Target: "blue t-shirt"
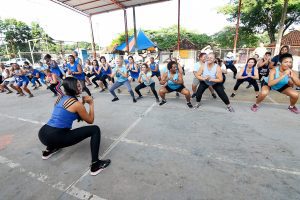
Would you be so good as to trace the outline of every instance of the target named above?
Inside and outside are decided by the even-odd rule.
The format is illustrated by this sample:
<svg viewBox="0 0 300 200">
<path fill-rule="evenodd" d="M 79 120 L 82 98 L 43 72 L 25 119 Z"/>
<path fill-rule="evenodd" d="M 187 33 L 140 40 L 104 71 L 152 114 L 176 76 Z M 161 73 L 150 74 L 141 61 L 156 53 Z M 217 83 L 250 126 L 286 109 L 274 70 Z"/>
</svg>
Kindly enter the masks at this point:
<svg viewBox="0 0 300 200">
<path fill-rule="evenodd" d="M 117 80 L 117 81 L 121 83 L 127 81 L 128 81 L 128 77 L 125 77 L 121 75 L 121 74 L 117 72 L 116 74 Z M 123 73 L 127 73 L 127 70 L 125 66 L 121 66 L 123 67 L 118 67 L 114 68 L 114 72 L 118 71 L 116 70 L 118 69 Z"/>
<path fill-rule="evenodd" d="M 198 63 L 195 63 L 193 72 L 195 72 L 199 71 L 200 66 L 200 62 L 196 62 Z"/>
<path fill-rule="evenodd" d="M 279 55 L 274 56 L 271 60 L 273 63 L 274 61 L 274 66 L 276 67 L 279 61 Z"/>
</svg>

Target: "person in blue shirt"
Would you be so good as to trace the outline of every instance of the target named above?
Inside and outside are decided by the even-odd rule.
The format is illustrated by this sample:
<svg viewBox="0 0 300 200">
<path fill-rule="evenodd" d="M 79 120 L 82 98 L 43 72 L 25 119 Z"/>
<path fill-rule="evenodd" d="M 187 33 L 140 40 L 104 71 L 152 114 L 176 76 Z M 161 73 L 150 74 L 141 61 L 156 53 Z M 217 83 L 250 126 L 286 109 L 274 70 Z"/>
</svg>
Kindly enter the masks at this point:
<svg viewBox="0 0 300 200">
<path fill-rule="evenodd" d="M 128 59 L 129 63 L 126 66 L 126 67 L 130 74 L 129 80 L 136 81 L 134 80 L 138 79 L 140 71 L 139 66 L 136 62 L 135 64 L 134 58 L 131 56 L 129 56 Z"/>
<path fill-rule="evenodd" d="M 99 152 L 101 137 L 101 133 L 100 129 L 97 125 L 85 126 L 76 129 L 72 129 L 73 121 L 77 120 L 80 121 L 82 120 L 89 124 L 93 124 L 94 120 L 94 102 L 92 97 L 88 96 L 84 96 L 80 102 L 76 96 L 81 93 L 81 85 L 79 81 L 73 77 L 67 77 L 63 82 L 63 87 L 66 95 L 63 96 L 59 96 L 55 103 L 51 118 L 49 120 L 39 131 L 38 135 L 41 142 L 46 146 L 46 150 L 42 152 L 42 159 L 47 160 L 56 153 L 58 153 L 60 149 L 74 145 L 90 137 L 91 160 L 90 173 L 93 176 L 98 174 L 112 162 L 109 159 L 105 160 L 99 160 Z M 84 104 L 89 104 L 89 113 L 85 108 Z"/>
<path fill-rule="evenodd" d="M 241 69 L 237 78 L 236 85 L 235 83 L 233 94 L 232 92 L 231 97 L 234 97 L 236 94 L 239 87 L 242 83 L 247 82 L 254 87 L 255 92 L 256 94 L 256 98 L 258 97 L 259 89 L 259 85 L 258 87 L 257 80 L 259 79 L 258 70 L 256 67 L 257 62 L 255 58 L 249 58 L 247 62 L 247 63 L 242 70 Z"/>
<path fill-rule="evenodd" d="M 270 69 L 277 67 L 278 64 L 281 64 L 279 63 L 280 57 L 283 53 L 284 54 L 289 53 L 289 47 L 285 45 L 286 46 L 282 46 L 278 55 L 274 56 L 271 60 L 271 62 L 269 66 Z"/>
<path fill-rule="evenodd" d="M 155 89 L 155 83 L 153 79 L 152 78 L 152 74 L 151 70 L 147 64 L 145 62 L 141 67 L 141 71 L 139 76 L 138 78 L 138 82 L 140 83 L 137 87 L 136 85 L 135 91 L 138 95 L 137 100 L 143 98 L 142 94 L 141 94 L 140 90 L 147 87 L 150 87 L 156 99 L 156 102 L 159 102 L 159 98 L 157 93 Z"/>
<path fill-rule="evenodd" d="M 44 59 L 49 68 L 51 72 L 51 73 L 55 73 L 58 77 L 63 78 L 63 74 L 60 69 L 56 61 L 52 60 L 52 58 L 50 54 L 46 54 L 44 57 Z"/>
<path fill-rule="evenodd" d="M 99 83 L 98 85 L 97 81 L 100 81 L 101 75 L 101 69 L 97 60 L 96 59 L 92 61 L 93 70 L 92 70 L 95 76 L 92 80 L 93 84 L 94 82 L 95 88 L 99 88 Z"/>
<path fill-rule="evenodd" d="M 237 70 L 234 64 L 236 63 L 236 59 L 233 53 L 231 52 L 229 52 L 224 60 L 224 63 L 227 69 L 230 69 L 233 73 L 233 78 L 236 79 L 237 71 Z"/>
<path fill-rule="evenodd" d="M 154 57 L 150 57 L 150 61 L 149 66 L 152 72 L 152 77 L 156 76 L 157 77 L 160 82 L 161 80 L 161 75 L 160 71 L 159 66 L 158 64 L 154 62 Z"/>
<path fill-rule="evenodd" d="M 183 78 L 183 74 L 178 71 L 178 67 L 176 61 L 170 61 L 167 66 L 168 70 L 168 72 L 164 74 L 163 74 L 162 78 L 160 82 L 161 85 L 165 85 L 159 90 L 160 97 L 161 95 L 162 100 L 159 105 L 161 106 L 168 102 L 166 101 L 165 97 L 165 94 L 169 93 L 174 92 L 174 91 L 179 92 L 185 96 L 187 102 L 187 106 L 190 108 L 193 108 L 193 106 L 190 101 L 191 97 L 190 92 L 186 87 L 185 89 Z"/>
<path fill-rule="evenodd" d="M 100 82 L 102 82 L 104 86 L 105 87 L 101 89 L 100 92 L 104 92 L 106 88 L 107 89 L 108 88 L 108 84 L 106 80 L 107 79 L 111 84 L 115 82 L 114 81 L 111 77 L 112 73 L 112 69 L 109 63 L 107 63 L 106 58 L 103 56 L 101 56 L 100 59 L 100 72 L 101 70 Z"/>
<path fill-rule="evenodd" d="M 13 63 L 12 68 L 13 68 L 13 72 L 16 82 L 15 88 L 16 88 L 19 94 L 19 96 L 23 96 L 25 95 L 23 91 L 24 90 L 25 92 L 29 94 L 29 98 L 33 97 L 33 95 L 29 89 L 28 88 L 29 80 L 26 75 L 26 70 L 22 69 L 17 63 Z M 22 86 L 23 90 L 21 89 Z"/>
<path fill-rule="evenodd" d="M 30 70 L 31 78 L 32 87 L 34 87 L 33 91 L 34 90 L 38 89 L 38 88 L 36 84 L 36 81 L 39 85 L 40 88 L 42 86 L 41 82 L 46 85 L 45 78 L 45 74 L 42 72 L 36 69 L 31 68 L 33 69 Z"/>
<path fill-rule="evenodd" d="M 82 67 L 79 63 L 75 62 L 75 59 L 73 55 L 70 55 L 68 56 L 69 62 L 67 65 L 68 70 L 67 73 L 68 75 L 72 75 L 74 77 L 78 80 L 79 80 L 82 86 L 82 90 L 86 92 L 90 97 L 91 95 L 90 91 L 87 87 L 85 83 L 85 75 L 83 71 Z"/>
<path fill-rule="evenodd" d="M 117 66 L 114 69 L 112 75 L 112 77 L 116 77 L 117 79 L 114 84 L 113 84 L 109 90 L 110 92 L 113 96 L 112 102 L 118 101 L 119 99 L 115 93 L 115 90 L 121 86 L 124 85 L 126 86 L 133 100 L 133 103 L 136 103 L 136 100 L 133 92 L 129 81 L 128 78 L 128 72 L 126 68 L 123 64 L 123 58 L 120 57 L 116 59 Z"/>
<path fill-rule="evenodd" d="M 256 102 L 251 108 L 252 111 L 255 112 L 259 109 L 259 105 L 266 97 L 269 94 L 270 90 L 274 90 L 286 95 L 290 97 L 290 106 L 287 108 L 292 112 L 298 114 L 300 113 L 296 106 L 295 106 L 297 102 L 299 97 L 299 93 L 295 90 L 293 89 L 293 85 L 300 86 L 300 81 L 298 77 L 298 74 L 291 69 L 293 64 L 293 58 L 291 54 L 285 53 L 287 54 L 281 54 L 280 59 L 279 57 L 280 66 L 274 68 L 270 70 L 269 75 L 268 77 L 264 78 L 262 85 L 262 89 L 256 101 Z"/>
</svg>

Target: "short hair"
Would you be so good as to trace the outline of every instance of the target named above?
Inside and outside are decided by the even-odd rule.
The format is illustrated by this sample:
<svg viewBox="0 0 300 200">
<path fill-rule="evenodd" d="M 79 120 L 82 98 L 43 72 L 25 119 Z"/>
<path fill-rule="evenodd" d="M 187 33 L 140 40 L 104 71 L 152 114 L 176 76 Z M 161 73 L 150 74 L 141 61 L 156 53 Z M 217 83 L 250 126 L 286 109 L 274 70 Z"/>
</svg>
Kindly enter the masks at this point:
<svg viewBox="0 0 300 200">
<path fill-rule="evenodd" d="M 170 61 L 167 65 L 168 70 L 170 70 L 171 69 L 173 64 L 178 64 L 174 61 Z"/>
<path fill-rule="evenodd" d="M 100 63 L 102 59 L 104 59 L 106 63 L 106 59 L 105 56 L 101 56 L 100 59 Z"/>
<path fill-rule="evenodd" d="M 293 59 L 293 56 L 290 54 L 289 53 L 285 53 L 285 54 L 280 55 L 279 60 L 280 64 L 284 59 L 289 58 Z"/>
<path fill-rule="evenodd" d="M 46 59 L 51 59 L 51 55 L 50 54 L 46 54 L 44 57 L 44 61 Z"/>
<path fill-rule="evenodd" d="M 24 60 L 24 64 L 29 65 L 29 62 L 25 61 Z"/>
<path fill-rule="evenodd" d="M 200 53 L 198 57 L 201 58 L 205 55 L 207 55 L 207 54 L 203 52 L 201 53 Z"/>
<path fill-rule="evenodd" d="M 76 56 L 78 56 L 78 52 L 77 51 L 73 51 L 73 54 L 74 52 Z"/>
<path fill-rule="evenodd" d="M 265 55 L 270 55 L 271 57 L 271 52 L 266 52 Z"/>
<path fill-rule="evenodd" d="M 128 61 L 131 57 L 132 60 L 134 60 L 133 56 L 128 56 Z"/>
<path fill-rule="evenodd" d="M 67 56 L 70 57 L 75 61 L 75 57 L 72 55 Z"/>
</svg>

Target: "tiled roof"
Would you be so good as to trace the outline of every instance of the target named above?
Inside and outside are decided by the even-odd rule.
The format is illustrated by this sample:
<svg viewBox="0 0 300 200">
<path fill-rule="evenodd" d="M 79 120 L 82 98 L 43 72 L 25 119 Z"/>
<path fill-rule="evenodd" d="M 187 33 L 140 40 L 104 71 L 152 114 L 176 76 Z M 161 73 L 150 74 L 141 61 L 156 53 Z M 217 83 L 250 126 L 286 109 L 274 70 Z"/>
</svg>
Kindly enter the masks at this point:
<svg viewBox="0 0 300 200">
<path fill-rule="evenodd" d="M 295 30 L 287 34 L 282 37 L 281 45 L 298 46 L 300 46 L 300 32 L 299 30 Z M 268 47 L 275 47 L 276 43 L 277 42 L 274 42 L 270 44 L 269 43 Z"/>
</svg>

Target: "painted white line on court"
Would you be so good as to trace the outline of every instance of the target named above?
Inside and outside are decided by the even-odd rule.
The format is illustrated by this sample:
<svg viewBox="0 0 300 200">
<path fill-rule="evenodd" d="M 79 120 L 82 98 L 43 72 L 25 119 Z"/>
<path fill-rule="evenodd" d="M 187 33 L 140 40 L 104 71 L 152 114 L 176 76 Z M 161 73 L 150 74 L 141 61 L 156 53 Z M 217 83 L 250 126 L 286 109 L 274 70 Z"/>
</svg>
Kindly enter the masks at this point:
<svg viewBox="0 0 300 200">
<path fill-rule="evenodd" d="M 65 192 L 68 194 L 78 199 L 83 200 L 106 200 L 102 198 L 88 192 L 80 189 L 76 187 L 72 187 L 71 190 L 67 191 L 65 191 L 66 187 L 66 185 L 64 183 L 60 182 L 53 184 L 49 183 L 51 182 L 48 176 L 44 174 L 38 173 L 38 174 L 31 171 L 27 171 L 26 169 L 22 168 L 20 164 L 18 163 L 16 163 L 11 160 L 7 159 L 7 158 L 0 155 L 0 164 L 6 165 L 7 166 L 13 169 L 18 169 L 19 172 L 23 174 L 47 185 L 48 186 L 63 192 Z"/>
<path fill-rule="evenodd" d="M 277 105 L 279 105 L 279 103 L 277 102 L 272 98 L 268 95 L 267 94 L 267 98 L 273 103 Z"/>
<path fill-rule="evenodd" d="M 47 123 L 39 121 L 37 121 L 23 118 L 19 117 L 16 117 L 4 114 L 0 114 L 0 116 L 6 117 L 10 119 L 16 119 L 20 121 L 29 122 L 35 124 L 39 124 L 43 125 Z"/>
<path fill-rule="evenodd" d="M 144 117 L 145 116 L 151 111 L 156 104 L 157 103 L 153 103 L 145 112 L 141 114 L 139 118 L 136 120 L 123 132 L 121 134 L 106 150 L 101 156 L 100 159 L 102 159 L 116 147 L 130 132 Z M 68 186 L 65 191 L 68 193 L 68 191 L 72 191 L 76 184 L 82 180 L 85 176 L 89 174 L 90 170 L 89 168 L 87 169 L 86 169 L 84 173 L 83 173 L 81 177 L 80 177 L 75 181 Z"/>
</svg>

